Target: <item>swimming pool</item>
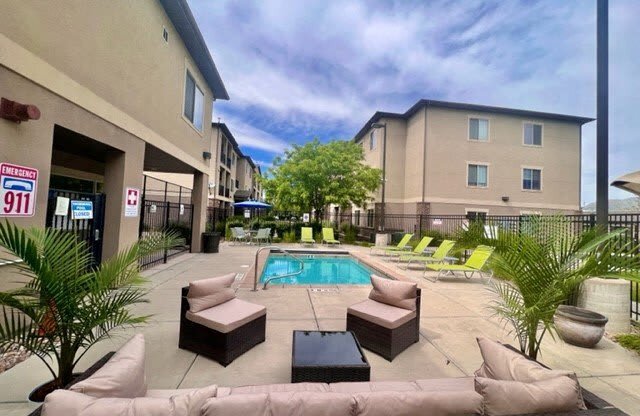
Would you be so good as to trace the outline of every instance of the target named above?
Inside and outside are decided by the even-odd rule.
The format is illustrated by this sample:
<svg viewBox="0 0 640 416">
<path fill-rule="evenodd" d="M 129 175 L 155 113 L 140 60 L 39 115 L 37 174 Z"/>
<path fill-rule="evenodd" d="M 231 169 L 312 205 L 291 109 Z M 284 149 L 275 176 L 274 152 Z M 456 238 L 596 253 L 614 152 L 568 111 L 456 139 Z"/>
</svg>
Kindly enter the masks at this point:
<svg viewBox="0 0 640 416">
<path fill-rule="evenodd" d="M 304 268 L 302 274 L 272 280 L 271 284 L 299 285 L 310 284 L 318 285 L 341 284 L 370 284 L 370 275 L 378 273 L 349 256 L 335 256 L 302 254 L 295 256 L 304 262 Z M 300 270 L 300 263 L 296 260 L 289 256 L 274 254 L 270 254 L 266 262 L 260 279 L 262 283 L 271 276 L 293 273 Z"/>
</svg>

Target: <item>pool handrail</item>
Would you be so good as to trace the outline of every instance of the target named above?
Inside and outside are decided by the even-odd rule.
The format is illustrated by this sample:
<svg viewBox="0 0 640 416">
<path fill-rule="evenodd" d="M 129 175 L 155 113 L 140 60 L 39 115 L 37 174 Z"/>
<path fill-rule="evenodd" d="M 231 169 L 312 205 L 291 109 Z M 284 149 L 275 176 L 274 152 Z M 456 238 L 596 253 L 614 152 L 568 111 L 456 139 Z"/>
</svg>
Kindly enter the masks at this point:
<svg viewBox="0 0 640 416">
<path fill-rule="evenodd" d="M 288 251 L 278 246 L 268 246 L 260 248 L 256 252 L 254 266 L 254 280 L 253 291 L 257 291 L 258 281 L 258 263 L 259 255 L 262 251 L 266 249 L 273 250 L 277 250 L 291 257 L 295 260 L 299 262 L 301 267 L 299 271 L 292 273 L 283 274 L 283 275 L 272 276 L 265 281 L 263 286 L 263 290 L 267 290 L 267 284 L 272 280 L 287 277 L 293 276 L 301 274 L 304 268 L 304 262 L 299 258 Z"/>
</svg>

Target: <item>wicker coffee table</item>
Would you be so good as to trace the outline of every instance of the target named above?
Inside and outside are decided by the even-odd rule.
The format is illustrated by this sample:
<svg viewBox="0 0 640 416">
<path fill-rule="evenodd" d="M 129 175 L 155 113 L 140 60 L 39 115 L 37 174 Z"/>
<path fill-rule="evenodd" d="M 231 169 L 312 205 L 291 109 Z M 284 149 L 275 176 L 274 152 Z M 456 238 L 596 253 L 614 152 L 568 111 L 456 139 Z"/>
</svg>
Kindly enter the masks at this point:
<svg viewBox="0 0 640 416">
<path fill-rule="evenodd" d="M 353 332 L 349 331 L 293 331 L 292 366 L 291 382 L 321 382 L 330 383 L 350 381 L 370 381 L 370 366 L 358 341 Z"/>
</svg>

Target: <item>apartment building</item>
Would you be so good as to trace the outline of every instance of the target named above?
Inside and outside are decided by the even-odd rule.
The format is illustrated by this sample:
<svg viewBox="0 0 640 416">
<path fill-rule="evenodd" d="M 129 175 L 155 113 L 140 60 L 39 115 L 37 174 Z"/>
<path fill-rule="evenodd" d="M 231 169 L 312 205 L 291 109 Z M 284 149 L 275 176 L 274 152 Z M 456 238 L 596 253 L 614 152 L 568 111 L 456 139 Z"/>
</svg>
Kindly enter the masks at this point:
<svg viewBox="0 0 640 416">
<path fill-rule="evenodd" d="M 241 156 L 237 165 L 236 182 L 236 191 L 234 195 L 235 202 L 239 202 L 247 200 L 262 200 L 262 186 L 258 179 L 261 175 L 261 171 L 260 166 L 256 165 L 250 156 Z"/>
<path fill-rule="evenodd" d="M 5 0 L 0 15 L 0 157 L 2 182 L 3 203 L 0 213 L 21 226 L 49 226 L 73 222 L 74 199 L 92 202 L 91 218 L 82 223 L 88 240 L 96 249 L 94 253 L 106 258 L 138 239 L 141 213 L 140 192 L 143 185 L 143 171 L 191 174 L 193 213 L 191 249 L 200 251 L 200 236 L 205 227 L 208 187 L 210 176 L 211 121 L 214 101 L 229 98 L 214 62 L 185 0 L 106 1 L 88 2 L 69 1 Z M 57 209 L 57 203 L 71 200 L 71 209 Z"/>
<path fill-rule="evenodd" d="M 582 125 L 594 120 L 590 118 L 515 109 L 429 100 L 422 99 L 404 113 L 375 112 L 355 136 L 353 140 L 363 146 L 366 163 L 383 170 L 385 179 L 374 197 L 374 202 L 365 207 L 354 208 L 354 214 L 371 223 L 374 213 L 405 214 L 514 215 L 555 212 L 574 213 L 580 211 L 581 173 L 581 147 Z"/>
</svg>

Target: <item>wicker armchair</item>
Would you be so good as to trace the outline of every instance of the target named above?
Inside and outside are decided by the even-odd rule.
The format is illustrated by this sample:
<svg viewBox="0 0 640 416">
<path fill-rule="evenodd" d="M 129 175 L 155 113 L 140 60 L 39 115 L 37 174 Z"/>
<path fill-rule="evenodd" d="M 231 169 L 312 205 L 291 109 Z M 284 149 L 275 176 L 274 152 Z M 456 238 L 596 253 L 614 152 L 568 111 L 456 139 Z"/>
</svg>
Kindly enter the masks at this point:
<svg viewBox="0 0 640 416">
<path fill-rule="evenodd" d="M 182 287 L 179 339 L 179 348 L 188 350 L 215 360 L 225 367 L 238 357 L 260 343 L 265 341 L 266 323 L 266 309 L 262 306 L 253 304 L 236 298 L 196 314 L 190 313 L 187 296 L 189 291 L 189 287 Z M 218 316 L 222 317 L 222 319 L 215 318 Z"/>
<path fill-rule="evenodd" d="M 421 289 L 416 288 L 415 311 L 408 310 L 369 299 L 354 305 L 348 308 L 346 329 L 355 333 L 361 346 L 374 352 L 391 361 L 399 354 L 413 344 L 419 342 L 419 331 L 421 296 Z"/>
</svg>

